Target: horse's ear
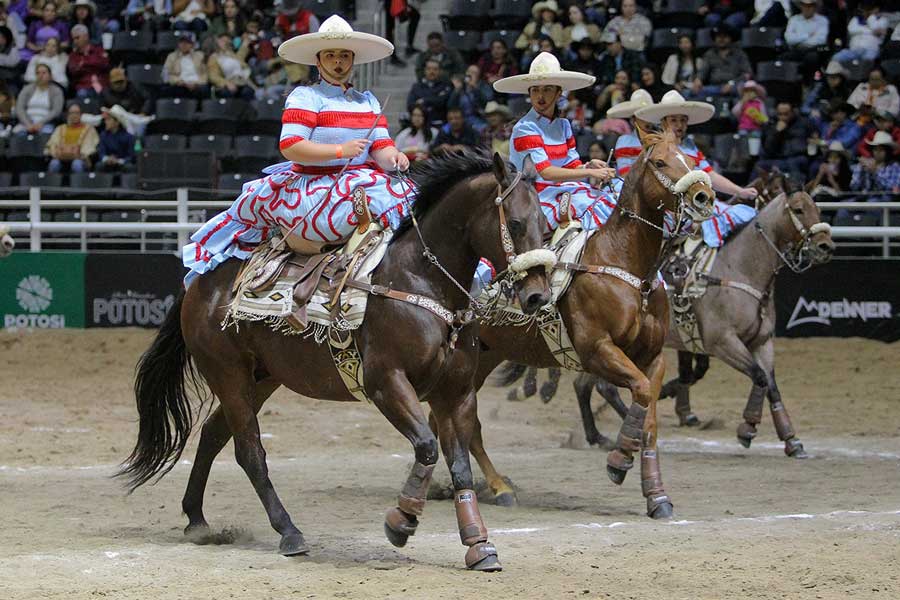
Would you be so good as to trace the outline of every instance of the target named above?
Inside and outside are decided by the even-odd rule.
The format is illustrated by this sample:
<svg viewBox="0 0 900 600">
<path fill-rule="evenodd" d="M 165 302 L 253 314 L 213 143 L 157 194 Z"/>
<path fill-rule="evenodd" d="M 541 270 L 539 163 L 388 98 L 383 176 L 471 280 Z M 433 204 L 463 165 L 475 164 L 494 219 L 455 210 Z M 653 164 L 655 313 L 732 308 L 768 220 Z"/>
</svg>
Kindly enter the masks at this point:
<svg viewBox="0 0 900 600">
<path fill-rule="evenodd" d="M 530 156 L 526 155 L 526 156 L 523 162 L 522 174 L 525 179 L 532 180 L 537 179 L 538 173 L 534 163 Z"/>
<path fill-rule="evenodd" d="M 501 186 L 506 186 L 509 179 L 509 170 L 506 161 L 501 157 L 499 153 L 495 152 L 492 159 L 494 175 Z"/>
<path fill-rule="evenodd" d="M 636 120 L 635 123 L 635 130 L 640 141 L 643 147 L 646 148 L 652 144 L 652 132 L 644 129 Z"/>
</svg>

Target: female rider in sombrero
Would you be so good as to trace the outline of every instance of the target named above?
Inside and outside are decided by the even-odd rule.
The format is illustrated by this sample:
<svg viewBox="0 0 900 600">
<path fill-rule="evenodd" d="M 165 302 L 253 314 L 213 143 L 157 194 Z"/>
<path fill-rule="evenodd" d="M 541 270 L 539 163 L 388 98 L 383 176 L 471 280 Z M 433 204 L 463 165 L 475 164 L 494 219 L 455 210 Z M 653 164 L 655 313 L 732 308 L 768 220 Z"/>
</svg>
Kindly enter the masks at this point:
<svg viewBox="0 0 900 600">
<path fill-rule="evenodd" d="M 751 200 L 757 196 L 757 190 L 750 188 L 742 188 L 724 176 L 715 172 L 703 154 L 690 139 L 686 139 L 688 125 L 706 122 L 711 118 L 715 110 L 712 105 L 704 102 L 687 101 L 676 91 L 672 90 L 664 95 L 659 103 L 638 109 L 634 114 L 635 119 L 655 124 L 660 123 L 663 130 L 672 132 L 678 140 L 680 150 L 694 161 L 695 167 L 708 173 L 715 191 Z M 741 204 L 730 205 L 716 200 L 715 205 L 715 215 L 701 224 L 704 242 L 711 247 L 721 246 L 724 240 L 732 232 L 755 217 L 757 211 L 749 206 Z"/>
<path fill-rule="evenodd" d="M 183 251 L 183 263 L 190 269 L 185 284 L 231 257 L 246 259 L 257 245 L 281 229 L 292 246 L 313 253 L 325 245 L 340 243 L 350 235 L 358 222 L 352 208 L 352 192 L 358 187 L 364 187 L 371 215 L 385 227 L 395 227 L 406 212 L 405 197 L 412 191 L 401 183 L 393 183 L 384 171 L 408 170 L 409 159 L 397 150 L 387 131 L 387 123 L 377 99 L 369 91 L 359 91 L 348 85 L 353 66 L 383 59 L 393 52 L 393 45 L 378 36 L 354 31 L 346 21 L 335 15 L 324 21 L 318 32 L 295 37 L 280 45 L 278 52 L 285 60 L 318 67 L 321 78 L 315 85 L 295 88 L 286 100 L 279 149 L 288 161 L 265 169 L 266 176 L 244 184 L 241 194 L 229 209 L 210 220 L 195 235 Z M 349 160 L 349 165 L 337 181 L 340 170 Z"/>
<path fill-rule="evenodd" d="M 526 157 L 530 157 L 539 173 L 535 184 L 543 211 L 547 219 L 550 230 L 555 230 L 563 217 L 560 205 L 569 205 L 569 216 L 580 222 L 585 229 L 593 229 L 605 223 L 615 205 L 615 198 L 611 193 L 599 190 L 585 181 L 591 178 L 604 182 L 609 181 L 615 173 L 602 161 L 594 160 L 582 165 L 575 147 L 575 142 L 570 122 L 559 115 L 558 103 L 564 90 L 571 91 L 592 85 L 596 78 L 582 73 L 562 70 L 556 57 L 548 53 L 541 53 L 533 60 L 528 74 L 509 77 L 494 82 L 494 88 L 497 92 L 528 94 L 533 108 L 515 124 L 510 143 L 510 159 L 517 169 L 522 169 Z"/>
</svg>

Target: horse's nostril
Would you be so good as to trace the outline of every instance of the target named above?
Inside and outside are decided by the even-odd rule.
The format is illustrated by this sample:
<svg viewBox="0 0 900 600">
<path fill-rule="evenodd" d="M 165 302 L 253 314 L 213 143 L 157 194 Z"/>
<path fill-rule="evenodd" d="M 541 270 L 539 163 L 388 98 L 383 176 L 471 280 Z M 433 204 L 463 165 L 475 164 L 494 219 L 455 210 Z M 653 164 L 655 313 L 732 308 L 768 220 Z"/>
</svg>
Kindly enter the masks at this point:
<svg viewBox="0 0 900 600">
<path fill-rule="evenodd" d="M 710 197 L 706 193 L 701 191 L 694 195 L 694 201 L 695 205 L 704 205 L 708 203 Z"/>
<path fill-rule="evenodd" d="M 826 253 L 833 253 L 834 249 L 833 245 L 826 242 L 820 242 L 818 245 L 819 250 Z"/>
</svg>

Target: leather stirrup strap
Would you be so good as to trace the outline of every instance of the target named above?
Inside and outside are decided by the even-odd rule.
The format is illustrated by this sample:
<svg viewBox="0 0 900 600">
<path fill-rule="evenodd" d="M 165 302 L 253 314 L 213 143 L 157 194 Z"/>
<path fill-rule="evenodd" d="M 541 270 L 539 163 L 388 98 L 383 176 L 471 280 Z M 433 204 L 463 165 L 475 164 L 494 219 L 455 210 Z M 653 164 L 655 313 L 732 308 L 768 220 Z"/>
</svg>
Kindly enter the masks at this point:
<svg viewBox="0 0 900 600">
<path fill-rule="evenodd" d="M 357 186 L 352 191 L 352 203 L 353 209 L 358 221 L 357 231 L 364 234 L 369 228 L 372 222 L 372 217 L 368 205 L 368 201 L 366 191 L 362 186 Z"/>
<path fill-rule="evenodd" d="M 563 192 L 558 196 L 559 202 L 559 226 L 563 228 L 567 227 L 571 219 L 571 196 L 570 192 Z"/>
</svg>

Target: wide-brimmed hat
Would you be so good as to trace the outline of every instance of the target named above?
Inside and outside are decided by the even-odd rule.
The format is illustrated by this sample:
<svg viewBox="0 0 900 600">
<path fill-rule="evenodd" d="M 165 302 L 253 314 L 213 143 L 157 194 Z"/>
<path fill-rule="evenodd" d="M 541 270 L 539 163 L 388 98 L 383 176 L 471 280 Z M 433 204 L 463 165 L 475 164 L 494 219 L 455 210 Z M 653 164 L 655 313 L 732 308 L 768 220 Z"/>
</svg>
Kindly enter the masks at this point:
<svg viewBox="0 0 900 600">
<path fill-rule="evenodd" d="M 96 14 L 96 7 L 95 3 L 91 0 L 76 0 L 72 5 L 72 10 L 73 10 L 80 6 L 85 6 L 89 8 L 92 14 Z"/>
<path fill-rule="evenodd" d="M 110 108 L 108 107 L 103 107 L 101 111 L 104 116 L 107 115 L 111 116 L 119 122 L 123 129 L 127 128 L 126 112 L 121 105 L 117 104 Z"/>
<path fill-rule="evenodd" d="M 825 71 L 825 75 L 840 75 L 846 78 L 847 76 L 847 71 L 840 62 L 832 60 L 827 65 Z"/>
<path fill-rule="evenodd" d="M 740 93 L 748 89 L 753 89 L 760 98 L 764 98 L 767 94 L 765 87 L 758 83 L 753 80 L 749 80 L 740 85 Z"/>
<path fill-rule="evenodd" d="M 558 14 L 559 10 L 559 7 L 556 0 L 543 0 L 536 3 L 532 6 L 532 15 L 534 19 L 538 19 L 544 10 L 548 10 Z"/>
<path fill-rule="evenodd" d="M 833 140 L 827 148 L 826 153 L 836 153 L 840 154 L 849 159 L 850 154 L 839 140 Z"/>
<path fill-rule="evenodd" d="M 672 90 L 665 94 L 659 103 L 636 110 L 634 116 L 642 120 L 658 124 L 665 116 L 680 115 L 687 115 L 689 125 L 702 123 L 710 120 L 715 112 L 714 106 L 704 102 L 686 101 L 679 92 Z"/>
<path fill-rule="evenodd" d="M 380 60 L 393 54 L 394 46 L 389 41 L 376 35 L 354 31 L 347 21 L 337 15 L 333 15 L 324 21 L 317 32 L 297 36 L 282 43 L 278 49 L 278 54 L 286 60 L 300 64 L 313 65 L 317 63 L 318 52 L 331 49 L 348 50 L 354 52 L 354 64 L 363 64 Z"/>
<path fill-rule="evenodd" d="M 496 91 L 504 93 L 528 93 L 529 88 L 538 85 L 556 85 L 567 91 L 578 90 L 592 85 L 596 77 L 579 72 L 562 70 L 559 61 L 553 54 L 542 52 L 531 62 L 529 73 L 504 78 L 495 82 L 493 86 Z"/>
<path fill-rule="evenodd" d="M 608 110 L 606 116 L 608 118 L 617 118 L 626 119 L 635 116 L 635 112 L 640 109 L 653 105 L 653 99 L 649 92 L 642 89 L 638 89 L 632 93 L 629 100 L 617 104 Z"/>
<path fill-rule="evenodd" d="M 874 138 L 870 141 L 865 142 L 871 146 L 888 146 L 895 150 L 897 146 L 892 137 L 889 133 L 882 131 L 877 131 L 873 137 Z"/>
<path fill-rule="evenodd" d="M 492 100 L 485 105 L 484 112 L 485 115 L 489 115 L 495 113 L 499 113 L 506 117 L 507 119 L 511 118 L 512 114 L 508 106 L 504 105 Z"/>
</svg>

